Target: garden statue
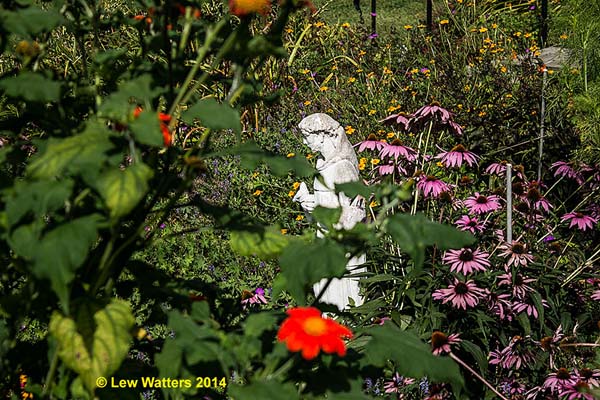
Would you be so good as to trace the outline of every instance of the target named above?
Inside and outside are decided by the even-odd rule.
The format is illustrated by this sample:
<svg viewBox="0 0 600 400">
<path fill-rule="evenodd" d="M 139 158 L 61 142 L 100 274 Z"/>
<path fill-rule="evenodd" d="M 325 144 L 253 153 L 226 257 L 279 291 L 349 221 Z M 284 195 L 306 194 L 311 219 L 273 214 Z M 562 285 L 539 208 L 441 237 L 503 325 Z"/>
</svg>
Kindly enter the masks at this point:
<svg viewBox="0 0 600 400">
<path fill-rule="evenodd" d="M 314 152 L 320 152 L 316 166 L 320 174 L 313 182 L 314 193 L 310 193 L 306 184 L 302 182 L 293 200 L 300 203 L 305 211 L 309 213 L 316 207 L 335 208 L 341 207 L 341 215 L 336 229 L 350 230 L 359 222 L 365 218 L 364 198 L 358 196 L 353 200 L 341 192 L 335 193 L 335 185 L 359 180 L 359 173 L 357 157 L 351 144 L 347 139 L 344 128 L 336 121 L 326 114 L 317 113 L 308 116 L 300 122 L 299 127 L 303 136 L 303 142 Z M 346 277 L 339 279 L 334 279 L 326 289 L 325 286 L 328 280 L 324 279 L 313 287 L 317 297 L 324 288 L 325 292 L 321 296 L 322 302 L 336 305 L 341 310 L 346 309 L 349 303 L 348 298 L 351 298 L 356 306 L 362 305 L 363 300 L 359 294 L 358 278 Z M 352 258 L 348 261 L 347 268 L 352 274 L 365 272 L 365 267 L 357 267 L 365 263 L 365 256 L 361 255 Z M 324 227 L 316 234 L 322 238 Z"/>
</svg>

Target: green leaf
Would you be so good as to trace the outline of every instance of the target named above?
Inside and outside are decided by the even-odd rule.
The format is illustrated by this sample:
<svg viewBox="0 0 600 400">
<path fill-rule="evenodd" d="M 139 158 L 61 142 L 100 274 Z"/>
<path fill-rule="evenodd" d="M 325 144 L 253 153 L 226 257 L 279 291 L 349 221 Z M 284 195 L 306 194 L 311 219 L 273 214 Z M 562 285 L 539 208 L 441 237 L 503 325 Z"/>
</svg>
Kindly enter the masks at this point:
<svg viewBox="0 0 600 400">
<path fill-rule="evenodd" d="M 326 240 L 316 240 L 311 243 L 292 242 L 284 250 L 279 259 L 282 280 L 277 288 L 278 290 L 285 288 L 299 304 L 305 303 L 305 294 L 310 286 L 324 278 L 335 277 L 341 277 L 345 273 L 347 261 L 344 250 L 341 246 L 334 242 Z M 273 298 L 277 297 L 278 293 L 274 291 Z"/>
<path fill-rule="evenodd" d="M 49 279 L 53 290 L 65 307 L 68 303 L 69 295 L 69 290 L 68 286 L 75 276 L 75 272 L 85 260 L 91 246 L 97 239 L 97 224 L 101 218 L 98 214 L 94 214 L 73 220 L 50 231 L 44 236 L 35 248 L 35 254 L 31 255 L 34 261 L 32 272 L 38 279 Z"/>
<path fill-rule="evenodd" d="M 468 352 L 471 353 L 478 365 L 479 369 L 482 374 L 487 370 L 488 366 L 488 361 L 486 356 L 483 352 L 480 347 L 473 343 L 467 340 L 462 340 L 460 344 L 461 347 Z"/>
<path fill-rule="evenodd" d="M 288 400 L 299 399 L 298 393 L 294 385 L 290 383 L 285 384 L 274 381 L 257 381 L 245 386 L 242 386 L 235 384 L 228 386 L 228 393 L 232 400 L 260 399 L 279 400 Z"/>
<path fill-rule="evenodd" d="M 87 173 L 87 171 L 97 172 L 101 164 L 107 157 L 106 152 L 114 147 L 109 138 L 109 133 L 106 128 L 102 128 L 97 125 L 93 125 L 87 130 L 81 134 L 63 139 L 49 139 L 46 149 L 40 155 L 33 158 L 27 168 L 27 172 L 30 177 L 38 179 L 47 179 L 57 177 L 66 170 L 73 172 L 82 172 Z"/>
<path fill-rule="evenodd" d="M 262 312 L 253 314 L 247 317 L 243 324 L 245 335 L 254 337 L 258 337 L 262 335 L 262 333 L 268 330 L 273 329 L 277 321 L 277 317 L 273 314 L 268 312 Z"/>
<path fill-rule="evenodd" d="M 128 167 L 124 170 L 116 169 L 110 170 L 99 177 L 96 183 L 96 188 L 104 200 L 110 212 L 111 218 L 118 218 L 128 214 L 139 202 L 144 196 L 148 190 L 148 181 L 153 177 L 153 170 L 141 161 Z"/>
<path fill-rule="evenodd" d="M 359 195 L 366 199 L 370 197 L 372 193 L 376 191 L 377 185 L 368 186 L 362 183 L 363 182 L 349 182 L 335 185 L 336 192 L 343 192 L 347 197 L 353 198 Z"/>
<path fill-rule="evenodd" d="M 10 190 L 6 191 L 3 199 L 6 204 L 7 221 L 11 227 L 14 225 L 29 212 L 33 212 L 36 216 L 40 217 L 63 206 L 70 195 L 74 184 L 72 180 L 67 179 L 60 181 L 53 180 L 32 182 L 24 181 L 16 181 L 14 186 Z"/>
<path fill-rule="evenodd" d="M 160 95 L 164 90 L 160 88 L 152 88 L 153 80 L 151 74 L 145 74 L 134 78 L 126 80 L 119 84 L 118 90 L 110 94 L 102 103 L 98 110 L 98 115 L 102 117 L 113 119 L 120 121 L 127 121 L 130 113 L 135 107 L 133 102 L 149 106 L 152 100 Z"/>
<path fill-rule="evenodd" d="M 93 320 L 95 328 L 91 339 L 82 336 L 78 322 L 57 312 L 53 312 L 49 326 L 49 333 L 54 337 L 58 344 L 58 354 L 61 360 L 71 369 L 76 372 L 89 392 L 93 393 L 96 386 L 96 379 L 101 376 L 108 378 L 116 371 L 128 353 L 131 334 L 130 332 L 135 322 L 128 303 L 118 299 L 113 299 L 106 307 L 94 312 L 85 319 Z M 91 347 L 86 346 L 86 340 L 90 343 Z M 82 319 L 84 315 L 80 315 L 78 321 Z"/>
<path fill-rule="evenodd" d="M 256 256 L 262 259 L 269 259 L 277 257 L 289 242 L 288 237 L 282 235 L 278 227 L 271 226 L 261 232 L 251 231 L 232 231 L 230 235 L 230 246 L 234 251 L 243 256 Z"/>
<path fill-rule="evenodd" d="M 13 11 L 0 10 L 0 26 L 18 36 L 28 37 L 32 37 L 44 32 L 48 32 L 60 24 L 64 21 L 61 15 L 57 12 L 50 10 L 43 10 L 34 6 Z"/>
<path fill-rule="evenodd" d="M 412 215 L 406 214 L 397 214 L 388 219 L 387 231 L 400 246 L 402 250 L 410 255 L 417 269 L 421 269 L 424 263 L 425 249 L 429 246 L 437 245 L 440 250 L 445 250 L 455 248 L 460 248 L 471 244 L 475 242 L 475 238 L 468 233 L 459 231 L 453 227 L 436 223 L 431 221 L 421 214 Z"/>
<path fill-rule="evenodd" d="M 457 364 L 449 358 L 434 356 L 431 352 L 431 348 L 420 340 L 417 336 L 407 331 L 402 331 L 392 324 L 381 325 L 365 329 L 365 333 L 371 335 L 371 339 L 366 346 L 364 354 L 367 361 L 377 367 L 384 367 L 389 359 L 394 362 L 397 372 L 402 375 L 417 378 L 426 377 L 433 382 L 448 382 L 462 387 L 464 383 Z"/>
<path fill-rule="evenodd" d="M 163 137 L 161 132 L 159 120 L 156 113 L 151 111 L 143 111 L 136 120 L 133 121 L 129 126 L 135 137 L 137 142 L 151 146 L 163 148 L 164 144 Z"/>
<path fill-rule="evenodd" d="M 189 124 L 193 123 L 195 119 L 199 119 L 202 125 L 213 130 L 230 129 L 239 134 L 241 130 L 240 116 L 238 110 L 227 104 L 218 103 L 215 98 L 207 98 L 201 100 L 186 110 L 181 116 L 182 120 Z"/>
<path fill-rule="evenodd" d="M 0 89 L 4 90 L 5 94 L 11 97 L 20 98 L 33 102 L 50 102 L 59 101 L 61 94 L 61 83 L 52 80 L 45 77 L 40 74 L 26 71 L 17 76 L 6 78 L 0 81 Z"/>
<path fill-rule="evenodd" d="M 327 208 L 318 206 L 310 213 L 316 220 L 329 229 L 333 228 L 333 225 L 338 223 L 342 212 L 342 208 Z"/>
</svg>

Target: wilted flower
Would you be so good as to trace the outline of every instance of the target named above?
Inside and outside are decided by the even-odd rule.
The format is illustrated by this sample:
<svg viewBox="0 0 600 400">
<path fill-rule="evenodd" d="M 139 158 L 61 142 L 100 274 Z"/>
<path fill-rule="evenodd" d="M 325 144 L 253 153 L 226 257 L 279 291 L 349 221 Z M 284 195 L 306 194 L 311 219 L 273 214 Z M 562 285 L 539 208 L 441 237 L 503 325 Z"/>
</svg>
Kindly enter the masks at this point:
<svg viewBox="0 0 600 400">
<path fill-rule="evenodd" d="M 527 293 L 533 291 L 533 288 L 532 288 L 526 284 L 530 283 L 535 282 L 535 279 L 525 277 L 517 273 L 513 280 L 512 272 L 509 272 L 498 276 L 499 280 L 498 284 L 500 286 L 511 286 L 513 295 L 514 296 L 522 299 Z"/>
<path fill-rule="evenodd" d="M 384 382 L 384 393 L 397 393 L 403 387 L 415 383 L 415 379 L 411 378 L 407 378 L 402 376 L 397 373 L 395 373 L 391 380 Z"/>
<path fill-rule="evenodd" d="M 405 113 L 401 112 L 396 114 L 392 114 L 380 121 L 378 122 L 382 123 L 386 125 L 396 124 L 400 126 L 401 127 L 403 131 L 407 131 L 409 129 L 409 125 L 410 117 Z"/>
<path fill-rule="evenodd" d="M 565 368 L 559 368 L 556 372 L 549 374 L 542 386 L 545 388 L 550 388 L 553 392 L 557 391 L 561 389 L 567 385 L 572 385 L 577 382 L 574 376 Z"/>
<path fill-rule="evenodd" d="M 506 166 L 507 162 L 506 161 L 502 161 L 499 163 L 493 163 L 486 168 L 485 171 L 487 174 L 491 174 L 500 176 L 504 176 L 506 172 L 507 167 Z"/>
</svg>

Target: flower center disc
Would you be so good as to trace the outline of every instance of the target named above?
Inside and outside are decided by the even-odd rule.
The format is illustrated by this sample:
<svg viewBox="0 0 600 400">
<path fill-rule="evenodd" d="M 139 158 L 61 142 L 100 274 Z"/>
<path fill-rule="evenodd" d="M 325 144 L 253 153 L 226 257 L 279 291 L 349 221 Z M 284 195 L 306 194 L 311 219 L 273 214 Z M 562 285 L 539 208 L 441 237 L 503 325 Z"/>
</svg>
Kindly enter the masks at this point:
<svg viewBox="0 0 600 400">
<path fill-rule="evenodd" d="M 476 199 L 476 203 L 481 204 L 486 204 L 488 201 L 487 197 L 482 195 L 481 195 Z"/>
<path fill-rule="evenodd" d="M 468 287 L 465 283 L 461 282 L 460 282 L 456 284 L 455 288 L 455 292 L 458 294 L 465 294 L 469 292 L 469 288 Z"/>
<path fill-rule="evenodd" d="M 459 256 L 460 261 L 466 262 L 474 260 L 473 259 L 473 252 L 469 249 L 463 249 Z"/>
<path fill-rule="evenodd" d="M 312 336 L 318 336 L 323 335 L 326 331 L 326 323 L 324 319 L 320 317 L 310 317 L 304 322 L 303 327 L 304 331 L 308 334 Z"/>
</svg>

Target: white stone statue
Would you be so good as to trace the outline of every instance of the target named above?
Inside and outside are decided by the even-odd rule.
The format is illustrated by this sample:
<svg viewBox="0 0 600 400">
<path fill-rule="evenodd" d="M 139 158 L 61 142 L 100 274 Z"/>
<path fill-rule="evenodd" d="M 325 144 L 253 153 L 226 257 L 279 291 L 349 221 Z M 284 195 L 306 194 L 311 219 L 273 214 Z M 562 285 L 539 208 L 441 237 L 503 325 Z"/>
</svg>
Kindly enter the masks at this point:
<svg viewBox="0 0 600 400">
<path fill-rule="evenodd" d="M 304 210 L 309 213 L 317 206 L 329 208 L 343 208 L 336 229 L 350 229 L 366 217 L 364 199 L 359 196 L 353 200 L 346 196 L 343 192 L 335 193 L 335 185 L 360 180 L 357 157 L 354 150 L 347 138 L 343 127 L 328 115 L 321 113 L 317 113 L 308 116 L 300 122 L 299 127 L 303 136 L 303 142 L 314 152 L 320 152 L 316 166 L 320 174 L 321 179 L 315 178 L 313 184 L 315 193 L 310 193 L 306 184 L 302 182 L 293 200 L 300 203 Z M 322 302 L 336 305 L 341 311 L 349 306 L 348 298 L 352 298 L 356 306 L 363 304 L 363 300 L 359 293 L 358 278 L 352 278 L 347 275 L 365 272 L 366 268 L 359 266 L 365 263 L 365 255 L 360 255 L 349 260 L 347 266 L 348 273 L 343 279 L 334 279 L 321 297 Z M 313 287 L 316 295 L 320 294 L 326 284 L 327 279 L 323 279 Z M 318 230 L 317 237 L 323 237 L 323 232 Z"/>
</svg>

